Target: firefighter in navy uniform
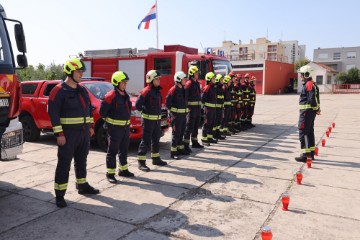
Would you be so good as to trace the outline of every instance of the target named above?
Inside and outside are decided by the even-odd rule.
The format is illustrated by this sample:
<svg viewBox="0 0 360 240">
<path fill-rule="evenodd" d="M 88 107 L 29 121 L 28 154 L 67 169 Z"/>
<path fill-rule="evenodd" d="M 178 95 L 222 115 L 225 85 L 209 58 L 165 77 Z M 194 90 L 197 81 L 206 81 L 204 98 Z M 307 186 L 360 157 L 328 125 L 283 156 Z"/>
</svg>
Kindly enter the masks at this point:
<svg viewBox="0 0 360 240">
<path fill-rule="evenodd" d="M 185 135 L 184 136 L 185 152 L 191 152 L 191 149 L 189 148 L 190 140 L 191 135 L 192 148 L 203 148 L 203 146 L 199 144 L 198 139 L 198 129 L 200 124 L 201 116 L 201 89 L 200 84 L 198 81 L 199 74 L 199 70 L 197 66 L 190 66 L 188 72 L 188 76 L 189 80 L 185 83 L 185 91 L 189 112 L 187 116 Z"/>
<path fill-rule="evenodd" d="M 243 95 L 241 79 L 242 81 L 242 75 L 240 74 L 236 74 L 235 79 L 235 89 L 237 100 L 236 116 L 235 121 L 235 126 L 238 131 L 240 131 L 244 130 L 242 126 L 241 118 L 241 114 L 244 108 Z"/>
<path fill-rule="evenodd" d="M 207 83 L 207 85 L 203 90 L 203 92 L 201 96 L 201 100 L 205 108 L 205 116 L 204 123 L 202 131 L 202 143 L 208 146 L 212 143 L 217 143 L 217 141 L 213 136 L 213 128 L 215 123 L 216 113 L 216 107 L 217 99 L 215 85 L 215 74 L 212 72 L 210 72 L 206 74 L 205 79 Z"/>
<path fill-rule="evenodd" d="M 90 186 L 86 179 L 87 175 L 86 164 L 90 146 L 90 136 L 94 135 L 93 123 L 92 108 L 88 94 L 84 87 L 78 84 L 81 82 L 83 73 L 86 70 L 83 62 L 76 57 L 67 61 L 64 65 L 64 71 L 67 77 L 65 81 L 54 87 L 49 96 L 48 111 L 53 128 L 54 133 L 57 138 L 58 150 L 58 161 L 55 174 L 55 184 L 54 186 L 56 198 L 56 205 L 61 208 L 67 206 L 64 196 L 66 192 L 68 184 L 69 174 L 72 158 L 74 158 L 75 173 L 76 179 L 76 185 L 79 194 L 98 194 L 99 190 Z"/>
<path fill-rule="evenodd" d="M 306 162 L 307 157 L 313 157 L 315 148 L 314 123 L 316 115 L 319 115 L 321 111 L 320 108 L 320 102 L 318 88 L 316 84 L 312 80 L 313 69 L 309 66 L 302 66 L 298 71 L 300 74 L 303 84 L 299 100 L 299 108 L 300 110 L 298 126 L 299 130 L 299 137 L 302 154 L 294 160 L 301 162 Z"/>
<path fill-rule="evenodd" d="M 237 97 L 235 83 L 236 85 L 235 78 L 236 75 L 233 71 L 229 73 L 230 81 L 229 90 L 231 94 L 231 110 L 229 124 L 229 130 L 234 134 L 238 133 L 240 131 L 236 129 L 235 121 L 236 117 L 236 113 L 238 101 Z"/>
<path fill-rule="evenodd" d="M 215 86 L 217 99 L 216 103 L 216 107 L 215 120 L 213 131 L 215 140 L 216 139 L 224 140 L 226 137 L 222 135 L 220 131 L 223 113 L 224 101 L 224 93 L 222 88 L 223 84 L 223 77 L 221 74 L 217 74 L 215 78 Z"/>
<path fill-rule="evenodd" d="M 130 119 L 132 104 L 129 96 L 125 90 L 127 82 L 129 78 L 125 72 L 117 71 L 111 76 L 111 82 L 114 87 L 114 89 L 108 92 L 101 104 L 99 113 L 105 122 L 105 127 L 108 133 L 108 144 L 109 142 L 106 158 L 106 163 L 107 171 L 106 175 L 107 179 L 110 183 L 117 183 L 117 179 L 115 178 L 116 168 L 116 157 L 118 154 L 119 161 L 118 172 L 118 176 L 131 177 L 135 175 L 128 170 L 127 156 L 130 139 Z"/>
<path fill-rule="evenodd" d="M 250 112 L 250 89 L 249 82 L 250 74 L 248 73 L 246 73 L 244 77 L 245 79 L 243 84 L 241 84 L 242 93 L 243 101 L 243 107 L 241 113 L 241 125 L 243 129 L 247 129 L 250 128 L 249 122 L 247 117 L 249 112 Z"/>
<path fill-rule="evenodd" d="M 180 159 L 180 154 L 190 154 L 189 152 L 185 152 L 184 149 L 183 136 L 184 136 L 186 121 L 186 115 L 188 111 L 186 103 L 184 86 L 186 82 L 186 74 L 181 71 L 175 73 L 174 78 L 175 85 L 170 89 L 167 95 L 166 100 L 166 106 L 170 112 L 172 131 L 171 154 L 171 158 L 176 159 Z"/>
<path fill-rule="evenodd" d="M 163 166 L 168 164 L 166 162 L 161 160 L 159 150 L 159 142 L 161 134 L 161 113 L 162 99 L 160 83 L 160 72 L 156 70 L 150 70 L 146 75 L 146 82 L 148 86 L 141 90 L 140 95 L 136 102 L 136 109 L 142 112 L 142 138 L 139 146 L 138 153 L 138 167 L 140 170 L 148 172 L 150 169 L 146 164 L 146 157 L 147 149 L 151 144 L 151 156 L 153 165 Z"/>
<path fill-rule="evenodd" d="M 250 90 L 249 97 L 250 95 L 249 106 L 249 111 L 247 115 L 248 123 L 249 126 L 251 127 L 255 127 L 255 126 L 252 122 L 252 117 L 254 113 L 254 111 L 256 100 L 256 96 L 255 83 L 254 83 L 256 80 L 255 76 L 252 76 L 250 80 L 249 86 Z"/>
<path fill-rule="evenodd" d="M 228 125 L 229 126 L 230 117 L 231 111 L 231 93 L 229 89 L 230 82 L 231 78 L 228 74 L 224 78 L 223 86 L 224 98 L 224 103 L 223 116 L 221 124 L 220 132 L 228 136 L 232 136 L 231 135 Z"/>
</svg>

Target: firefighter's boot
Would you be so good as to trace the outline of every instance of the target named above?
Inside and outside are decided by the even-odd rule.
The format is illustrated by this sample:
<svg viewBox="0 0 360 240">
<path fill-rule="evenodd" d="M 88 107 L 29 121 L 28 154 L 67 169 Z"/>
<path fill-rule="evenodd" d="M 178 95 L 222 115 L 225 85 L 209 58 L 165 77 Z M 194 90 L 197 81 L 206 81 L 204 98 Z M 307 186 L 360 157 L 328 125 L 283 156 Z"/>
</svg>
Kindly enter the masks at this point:
<svg viewBox="0 0 360 240">
<path fill-rule="evenodd" d="M 315 160 L 315 152 L 313 151 L 311 151 L 311 156 L 312 160 Z"/>
<path fill-rule="evenodd" d="M 192 143 L 192 148 L 203 148 L 205 147 L 198 142 L 199 141 L 195 141 L 193 142 Z"/>
<path fill-rule="evenodd" d="M 295 160 L 298 162 L 304 162 L 305 164 L 307 157 L 306 159 L 306 155 L 302 154 L 298 157 L 295 157 Z"/>
<path fill-rule="evenodd" d="M 149 172 L 150 170 L 150 168 L 146 165 L 146 161 L 142 160 L 139 160 L 138 163 L 138 169 L 145 172 Z"/>
<path fill-rule="evenodd" d="M 180 157 L 178 152 L 171 152 L 171 158 L 177 160 L 181 159 L 181 157 Z"/>
<path fill-rule="evenodd" d="M 78 184 L 78 193 L 81 194 L 97 194 L 101 192 L 97 189 L 96 189 L 90 185 L 89 184 L 87 181 L 86 183 L 82 184 Z"/>
<path fill-rule="evenodd" d="M 67 205 L 67 204 L 63 196 L 59 196 L 57 197 L 56 198 L 56 203 L 57 207 L 62 208 L 66 207 Z"/>
<path fill-rule="evenodd" d="M 118 175 L 124 177 L 134 177 L 134 174 L 127 169 L 125 170 L 119 170 Z"/>
<path fill-rule="evenodd" d="M 152 162 L 153 165 L 162 166 L 168 165 L 166 164 L 168 163 L 164 161 L 159 158 L 154 158 Z"/>
<path fill-rule="evenodd" d="M 110 174 L 106 173 L 106 177 L 108 181 L 109 182 L 113 184 L 116 184 L 117 183 L 117 179 L 115 178 L 115 174 Z"/>
</svg>

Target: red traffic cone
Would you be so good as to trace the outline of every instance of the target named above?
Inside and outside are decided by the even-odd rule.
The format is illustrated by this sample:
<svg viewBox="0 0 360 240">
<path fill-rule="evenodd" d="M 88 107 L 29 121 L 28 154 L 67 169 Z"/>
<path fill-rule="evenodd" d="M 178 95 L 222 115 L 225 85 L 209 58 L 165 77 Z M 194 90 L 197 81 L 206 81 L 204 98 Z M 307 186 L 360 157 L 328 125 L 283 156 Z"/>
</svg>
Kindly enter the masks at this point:
<svg viewBox="0 0 360 240">
<path fill-rule="evenodd" d="M 272 235 L 271 228 L 268 226 L 264 226 L 262 230 L 261 236 L 262 238 L 262 240 L 270 240 L 272 239 Z"/>
<path fill-rule="evenodd" d="M 325 147 L 326 142 L 325 138 L 324 140 L 323 138 L 321 142 L 323 147 Z"/>
<path fill-rule="evenodd" d="M 300 186 L 303 178 L 303 175 L 301 171 L 298 171 L 296 174 L 296 178 L 298 186 L 299 184 Z"/>
</svg>

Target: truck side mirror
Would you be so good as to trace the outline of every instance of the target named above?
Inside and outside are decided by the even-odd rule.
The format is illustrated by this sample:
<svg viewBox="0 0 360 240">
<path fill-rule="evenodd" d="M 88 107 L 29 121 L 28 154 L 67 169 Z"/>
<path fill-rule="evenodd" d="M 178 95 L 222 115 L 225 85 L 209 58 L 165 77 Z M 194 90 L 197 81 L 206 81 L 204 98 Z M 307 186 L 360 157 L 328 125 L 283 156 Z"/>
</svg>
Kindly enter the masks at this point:
<svg viewBox="0 0 360 240">
<path fill-rule="evenodd" d="M 15 37 L 18 51 L 24 53 L 26 53 L 26 44 L 25 37 L 22 25 L 22 24 L 18 24 L 20 23 L 14 25 Z"/>
<path fill-rule="evenodd" d="M 19 67 L 22 68 L 26 68 L 28 65 L 27 58 L 25 54 L 20 54 L 18 55 L 17 56 L 17 62 Z"/>
</svg>

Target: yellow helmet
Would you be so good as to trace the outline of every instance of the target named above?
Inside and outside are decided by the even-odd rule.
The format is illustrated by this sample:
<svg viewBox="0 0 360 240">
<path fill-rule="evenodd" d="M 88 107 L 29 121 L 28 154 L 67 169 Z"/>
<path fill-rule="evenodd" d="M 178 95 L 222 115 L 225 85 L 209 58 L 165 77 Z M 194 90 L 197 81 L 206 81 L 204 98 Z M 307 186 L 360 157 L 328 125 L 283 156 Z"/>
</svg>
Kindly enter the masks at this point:
<svg viewBox="0 0 360 240">
<path fill-rule="evenodd" d="M 215 83 L 220 83 L 220 80 L 224 77 L 220 74 L 217 74 L 215 79 Z"/>
<path fill-rule="evenodd" d="M 231 79 L 232 78 L 228 75 L 227 74 L 224 78 L 224 83 L 227 84 Z"/>
<path fill-rule="evenodd" d="M 113 73 L 111 78 L 111 82 L 114 86 L 118 86 L 122 81 L 128 81 L 129 79 L 128 75 L 124 72 L 120 71 L 116 71 L 118 72 Z"/>
<path fill-rule="evenodd" d="M 188 75 L 191 76 L 192 76 L 197 72 L 199 71 L 198 67 L 196 66 L 191 66 L 188 71 Z"/>
<path fill-rule="evenodd" d="M 150 70 L 146 75 L 146 83 L 150 83 L 156 78 L 160 77 L 161 75 L 160 71 L 156 70 Z"/>
<path fill-rule="evenodd" d="M 212 72 L 210 72 L 206 74 L 205 77 L 206 82 L 212 81 L 210 80 L 215 77 L 215 74 Z"/>
<path fill-rule="evenodd" d="M 86 68 L 84 62 L 77 58 L 74 58 L 67 60 L 64 65 L 64 73 L 68 74 L 66 75 L 71 75 L 72 72 L 76 70 L 79 70 L 86 71 Z"/>
</svg>

